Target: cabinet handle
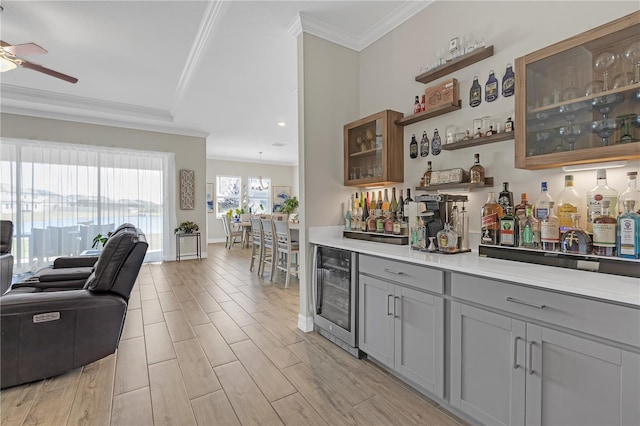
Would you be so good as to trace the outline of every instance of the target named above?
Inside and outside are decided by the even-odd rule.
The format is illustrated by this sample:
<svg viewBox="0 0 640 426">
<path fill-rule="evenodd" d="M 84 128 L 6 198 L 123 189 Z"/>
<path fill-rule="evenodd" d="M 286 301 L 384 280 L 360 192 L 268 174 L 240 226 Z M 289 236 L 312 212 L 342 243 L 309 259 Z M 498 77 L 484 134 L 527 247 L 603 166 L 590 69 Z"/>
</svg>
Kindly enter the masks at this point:
<svg viewBox="0 0 640 426">
<path fill-rule="evenodd" d="M 394 318 L 399 318 L 399 315 L 397 315 L 397 302 L 399 299 L 399 297 L 394 297 Z"/>
<path fill-rule="evenodd" d="M 533 346 L 536 342 L 531 340 L 528 344 L 528 359 L 529 367 L 528 371 L 529 375 L 532 375 L 536 372 L 533 368 L 533 357 L 532 359 L 533 353 Z"/>
<path fill-rule="evenodd" d="M 393 312 L 390 311 L 390 304 L 389 302 L 391 297 L 392 299 L 393 295 L 389 294 L 388 296 L 387 305 L 387 314 L 388 316 L 393 315 Z M 395 307 L 394 305 L 394 309 L 395 311 Z"/>
<path fill-rule="evenodd" d="M 518 347 L 517 345 L 518 341 L 522 339 L 521 337 L 517 336 L 514 338 L 513 347 L 513 367 L 514 369 L 518 369 L 520 367 L 518 363 L 517 362 L 517 353 Z"/>
<path fill-rule="evenodd" d="M 540 309 L 544 309 L 547 305 L 536 304 L 518 299 L 510 297 L 506 297 L 506 301 L 510 302 L 524 305 Z"/>
<path fill-rule="evenodd" d="M 388 268 L 385 268 L 384 271 L 390 273 L 397 275 L 404 275 L 404 272 L 400 271 L 394 271 Z"/>
</svg>

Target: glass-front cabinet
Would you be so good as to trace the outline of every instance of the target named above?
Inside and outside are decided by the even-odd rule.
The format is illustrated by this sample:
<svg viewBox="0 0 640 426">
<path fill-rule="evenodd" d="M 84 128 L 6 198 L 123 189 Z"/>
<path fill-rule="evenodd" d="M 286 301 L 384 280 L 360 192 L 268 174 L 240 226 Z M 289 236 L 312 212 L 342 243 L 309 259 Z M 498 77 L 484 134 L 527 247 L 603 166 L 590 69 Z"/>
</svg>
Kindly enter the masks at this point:
<svg viewBox="0 0 640 426">
<path fill-rule="evenodd" d="M 640 12 L 636 12 L 571 38 L 517 59 L 516 64 L 517 85 L 516 96 L 516 136 L 515 163 L 517 168 L 534 169 L 552 168 L 572 164 L 581 164 L 615 160 L 640 158 Z"/>
<path fill-rule="evenodd" d="M 400 183 L 404 181 L 403 128 L 394 123 L 403 117 L 403 113 L 390 110 L 385 110 L 344 126 L 344 186 L 360 186 L 383 185 L 391 183 Z"/>
</svg>

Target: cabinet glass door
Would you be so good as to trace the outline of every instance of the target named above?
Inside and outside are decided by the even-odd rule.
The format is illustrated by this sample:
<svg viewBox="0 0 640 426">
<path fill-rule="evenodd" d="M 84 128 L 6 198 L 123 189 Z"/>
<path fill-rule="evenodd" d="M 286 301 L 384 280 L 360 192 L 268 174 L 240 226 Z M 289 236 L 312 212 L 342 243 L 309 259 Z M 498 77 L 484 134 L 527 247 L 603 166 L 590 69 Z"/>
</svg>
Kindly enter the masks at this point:
<svg viewBox="0 0 640 426">
<path fill-rule="evenodd" d="M 382 178 L 383 172 L 382 151 L 383 153 L 382 134 L 382 118 L 378 118 L 362 124 L 359 126 L 348 130 L 347 135 L 347 155 L 349 178 L 350 181 L 369 181 L 373 179 L 378 180 Z"/>
<path fill-rule="evenodd" d="M 318 251 L 317 278 L 317 302 L 316 313 L 324 318 L 348 331 L 351 331 L 351 312 L 352 306 L 350 302 L 352 297 L 351 275 L 352 263 L 352 253 L 345 251 L 328 248 L 324 247 L 320 247 Z"/>
</svg>

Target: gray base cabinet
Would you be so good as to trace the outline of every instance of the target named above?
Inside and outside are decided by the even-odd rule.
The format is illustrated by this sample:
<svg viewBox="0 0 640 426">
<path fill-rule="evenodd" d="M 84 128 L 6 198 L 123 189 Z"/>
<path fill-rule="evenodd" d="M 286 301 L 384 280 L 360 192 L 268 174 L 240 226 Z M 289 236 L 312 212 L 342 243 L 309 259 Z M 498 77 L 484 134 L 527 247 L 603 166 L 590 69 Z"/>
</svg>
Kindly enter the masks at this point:
<svg viewBox="0 0 640 426">
<path fill-rule="evenodd" d="M 439 397 L 444 397 L 444 300 L 440 297 L 364 275 L 359 276 L 359 346 L 367 355 L 394 370 L 404 377 Z"/>
</svg>

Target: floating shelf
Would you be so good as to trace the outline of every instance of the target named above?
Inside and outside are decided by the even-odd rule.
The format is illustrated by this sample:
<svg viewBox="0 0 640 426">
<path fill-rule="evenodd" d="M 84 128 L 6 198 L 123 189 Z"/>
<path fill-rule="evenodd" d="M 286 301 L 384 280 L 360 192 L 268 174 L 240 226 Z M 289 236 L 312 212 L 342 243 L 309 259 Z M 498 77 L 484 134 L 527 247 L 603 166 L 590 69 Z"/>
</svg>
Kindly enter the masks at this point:
<svg viewBox="0 0 640 426">
<path fill-rule="evenodd" d="M 441 149 L 449 151 L 493 143 L 508 140 L 513 140 L 515 136 L 513 131 L 509 132 L 505 132 L 493 135 L 469 140 L 465 141 L 459 141 L 447 144 L 441 145 Z"/>
<path fill-rule="evenodd" d="M 489 46 L 484 48 L 476 49 L 469 53 L 455 59 L 449 62 L 444 65 L 428 71 L 414 78 L 415 80 L 422 83 L 427 83 L 473 64 L 489 57 L 493 56 L 493 46 Z"/>
<path fill-rule="evenodd" d="M 460 189 L 469 191 L 481 188 L 492 187 L 494 181 L 493 177 L 485 177 L 484 183 L 471 183 L 467 182 L 463 183 L 456 183 L 438 184 L 426 186 L 416 187 L 415 190 L 418 191 L 433 191 L 451 189 Z"/>
<path fill-rule="evenodd" d="M 427 111 L 422 112 L 396 120 L 394 124 L 401 126 L 405 126 L 421 121 L 457 110 L 461 109 L 461 102 L 459 99 L 457 105 L 447 105 Z"/>
</svg>

